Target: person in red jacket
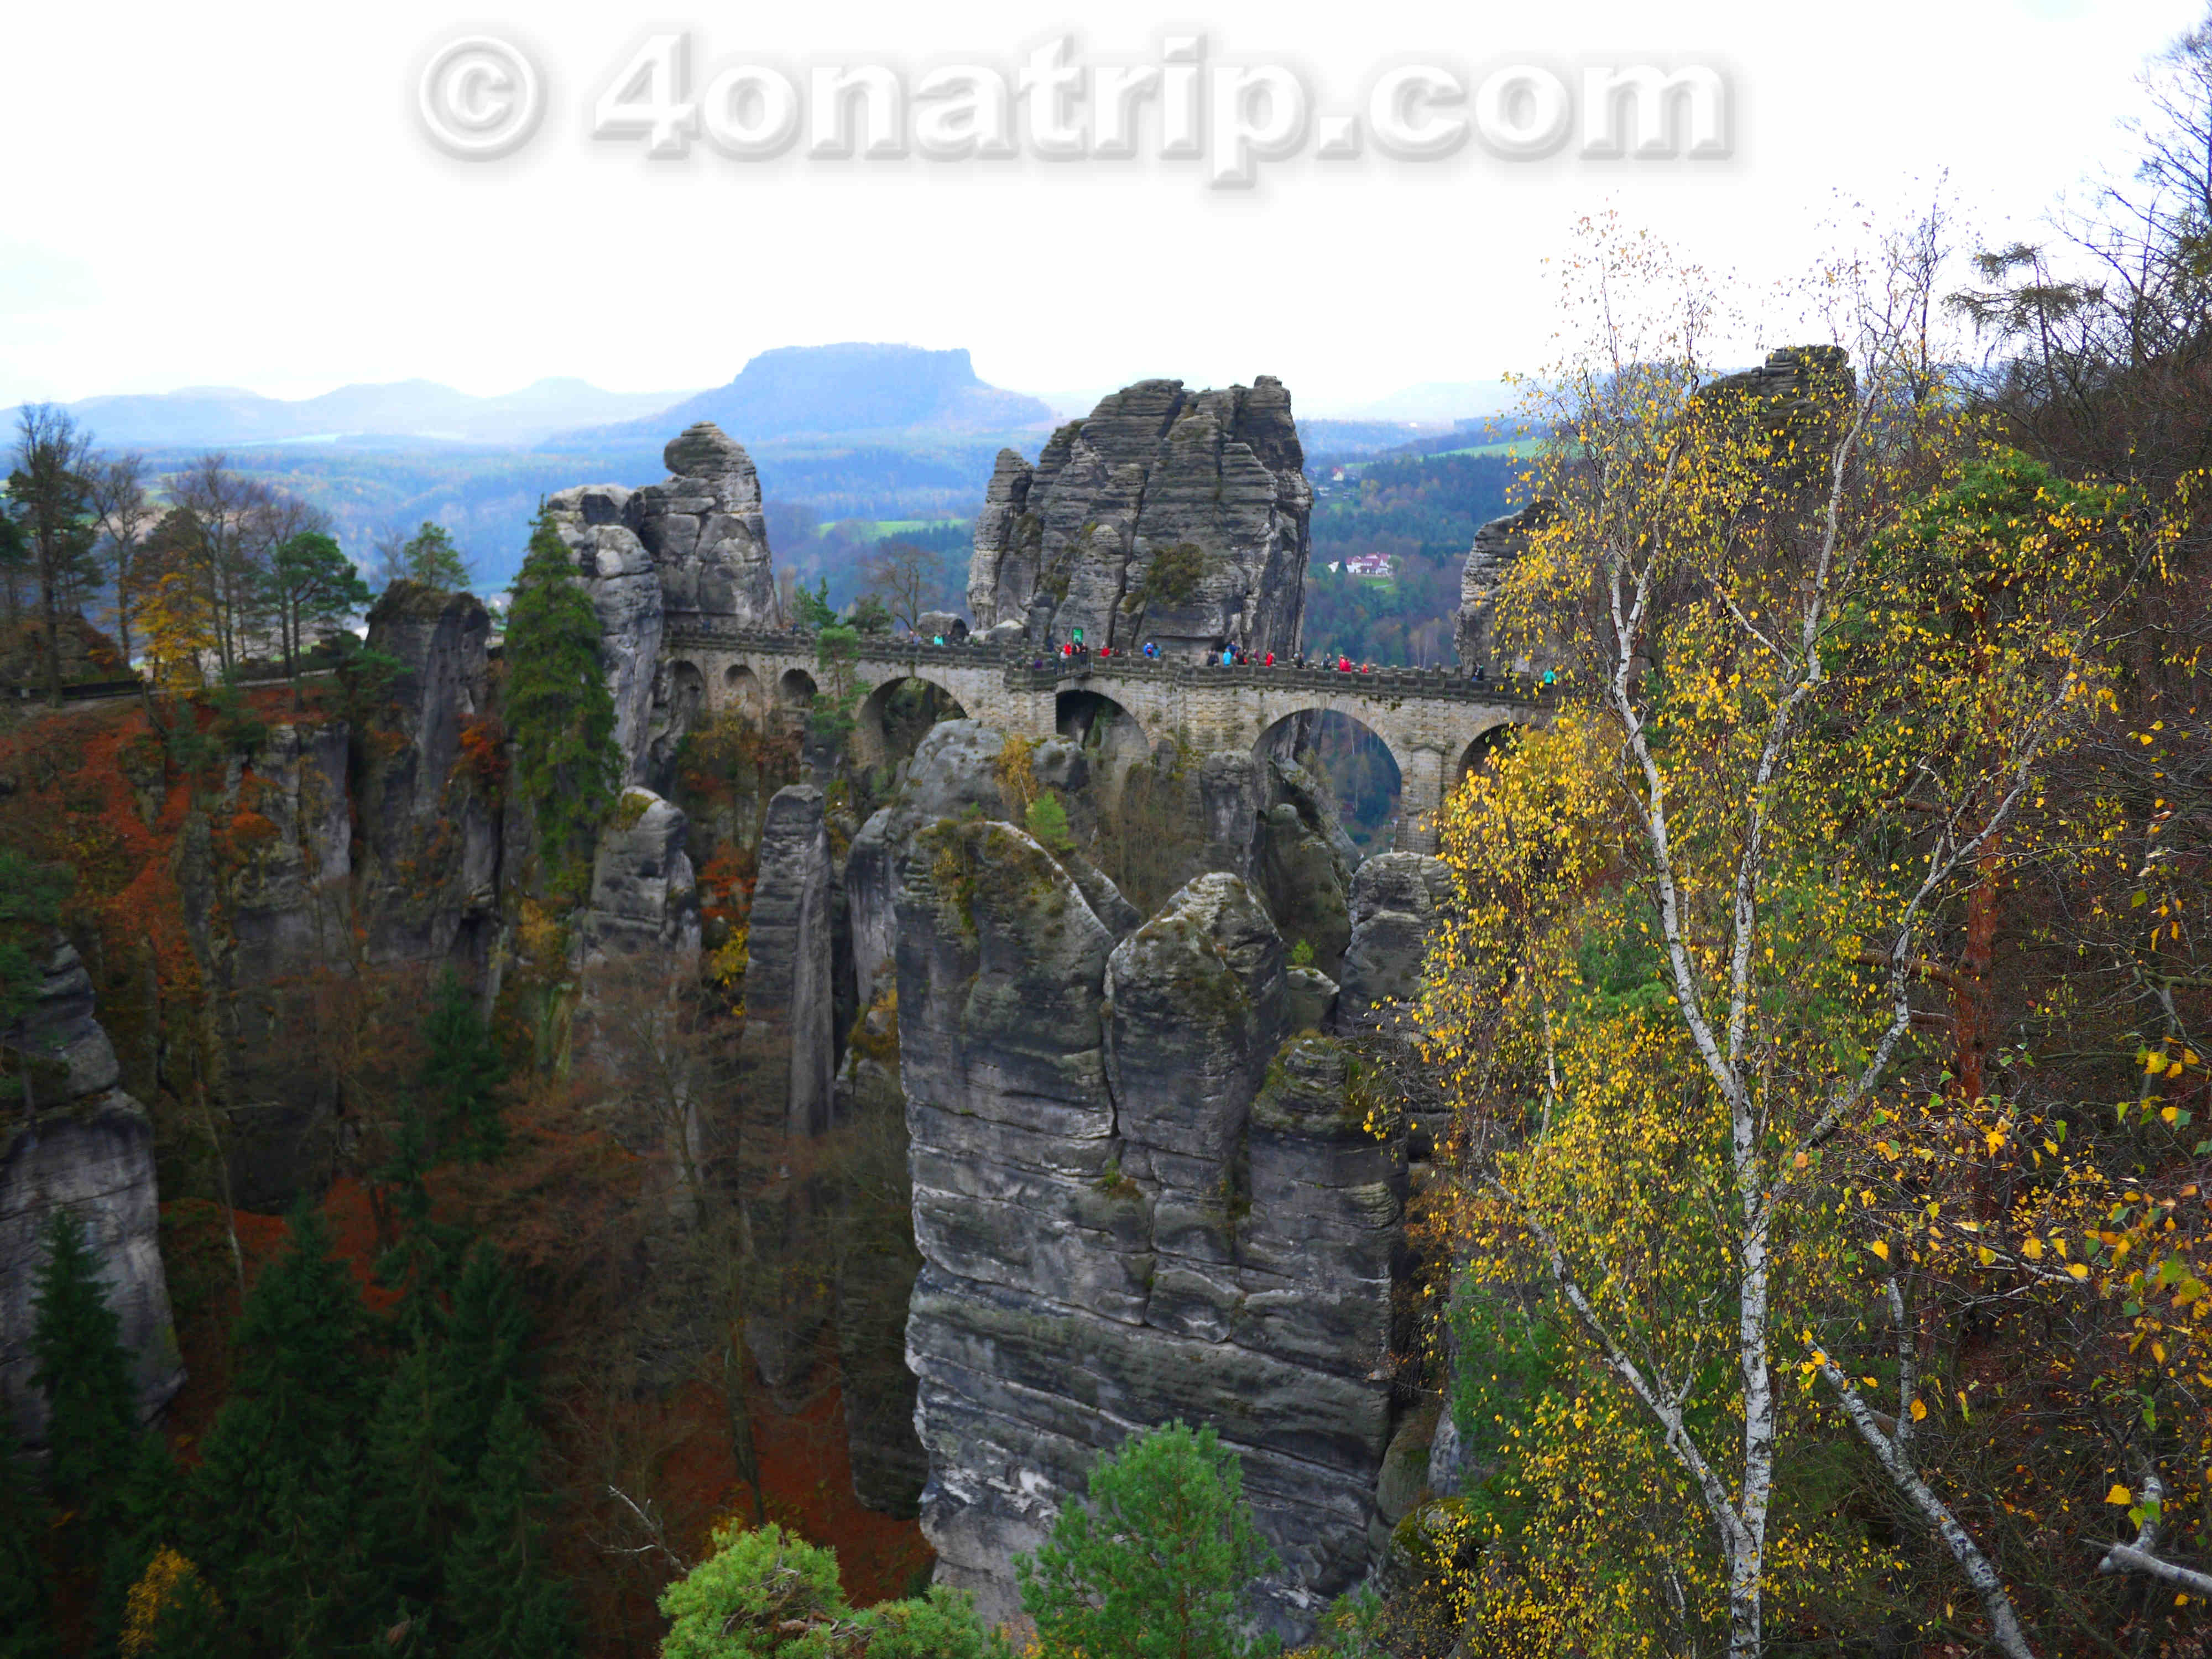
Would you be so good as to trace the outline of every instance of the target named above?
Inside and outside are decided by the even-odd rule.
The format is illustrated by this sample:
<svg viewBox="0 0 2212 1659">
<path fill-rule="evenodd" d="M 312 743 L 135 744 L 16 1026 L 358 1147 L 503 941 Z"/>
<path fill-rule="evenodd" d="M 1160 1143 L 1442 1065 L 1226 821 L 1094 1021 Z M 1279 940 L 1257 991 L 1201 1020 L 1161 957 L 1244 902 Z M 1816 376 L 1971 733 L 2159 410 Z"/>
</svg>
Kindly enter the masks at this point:
<svg viewBox="0 0 2212 1659">
<path fill-rule="evenodd" d="M 1275 660 L 1274 653 L 1270 650 L 1265 654 L 1264 662 L 1265 666 L 1271 668 L 1274 665 Z"/>
<path fill-rule="evenodd" d="M 1340 653 L 1337 667 L 1339 672 L 1352 672 L 1352 665 L 1347 655 Z"/>
</svg>

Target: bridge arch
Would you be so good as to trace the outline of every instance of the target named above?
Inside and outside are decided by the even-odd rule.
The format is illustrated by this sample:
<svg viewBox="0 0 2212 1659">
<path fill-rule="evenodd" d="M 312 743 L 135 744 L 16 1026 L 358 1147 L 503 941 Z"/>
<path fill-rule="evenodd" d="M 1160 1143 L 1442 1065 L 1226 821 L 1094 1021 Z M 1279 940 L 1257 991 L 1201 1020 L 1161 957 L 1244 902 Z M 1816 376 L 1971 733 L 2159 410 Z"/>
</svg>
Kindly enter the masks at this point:
<svg viewBox="0 0 2212 1659">
<path fill-rule="evenodd" d="M 778 704 L 786 709 L 803 710 L 811 705 L 817 692 L 817 684 L 812 675 L 802 668 L 793 667 L 785 671 L 778 678 L 776 684 Z"/>
<path fill-rule="evenodd" d="M 718 708 L 734 709 L 757 720 L 765 711 L 767 699 L 765 690 L 759 677 L 749 665 L 741 662 L 729 665 L 722 671 Z"/>
<path fill-rule="evenodd" d="M 944 720 L 969 718 L 969 712 L 951 689 L 927 675 L 900 672 L 877 683 L 862 702 L 855 720 L 854 741 L 860 764 L 869 767 L 893 764 L 912 755 L 920 738 L 933 725 Z"/>
<path fill-rule="evenodd" d="M 1338 708 L 1320 702 L 1278 715 L 1262 732 L 1254 748 L 1255 757 L 1296 758 L 1328 787 L 1347 832 L 1365 854 L 1387 851 L 1403 842 L 1397 831 L 1407 811 L 1407 794 L 1415 781 L 1415 769 L 1383 721 L 1370 720 L 1372 710 Z"/>
<path fill-rule="evenodd" d="M 1519 726 L 1515 721 L 1501 720 L 1480 730 L 1465 745 L 1458 756 L 1449 781 L 1450 791 L 1455 793 L 1468 776 L 1487 764 L 1499 751 Z"/>
</svg>

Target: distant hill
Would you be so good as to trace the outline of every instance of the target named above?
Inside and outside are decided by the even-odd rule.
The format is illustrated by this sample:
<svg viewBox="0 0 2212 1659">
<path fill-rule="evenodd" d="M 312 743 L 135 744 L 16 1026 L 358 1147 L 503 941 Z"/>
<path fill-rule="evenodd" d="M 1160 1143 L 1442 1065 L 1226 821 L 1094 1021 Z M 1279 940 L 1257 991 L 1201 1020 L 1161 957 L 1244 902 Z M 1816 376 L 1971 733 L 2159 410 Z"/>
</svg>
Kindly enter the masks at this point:
<svg viewBox="0 0 2212 1659">
<path fill-rule="evenodd" d="M 1009 434 L 1053 422 L 1052 410 L 1040 399 L 990 386 L 975 377 L 967 349 L 931 350 L 903 345 L 849 343 L 775 349 L 755 356 L 729 385 L 696 395 L 645 420 L 558 434 L 545 441 L 545 448 L 589 449 L 672 433 L 694 422 L 712 421 L 752 451 L 774 440 L 927 431 L 934 434 Z"/>
<path fill-rule="evenodd" d="M 1364 421 L 1319 417 L 1300 419 L 1297 423 L 1302 446 L 1310 462 L 1321 456 L 1345 457 L 1376 453 L 1454 430 L 1447 425 L 1405 422 Z"/>
<path fill-rule="evenodd" d="M 1500 415 L 1518 407 L 1522 392 L 1513 385 L 1502 380 L 1469 382 L 1430 382 L 1407 387 L 1368 404 L 1329 410 L 1331 414 L 1352 420 L 1451 423 L 1468 418 Z"/>
<path fill-rule="evenodd" d="M 553 378 L 499 396 L 479 398 L 424 380 L 345 386 L 316 398 L 295 400 L 276 399 L 240 388 L 195 387 L 167 393 L 100 396 L 68 404 L 70 413 L 106 447 L 215 447 L 321 440 L 380 438 L 508 447 L 533 445 L 558 430 L 645 417 L 686 398 L 684 392 L 612 393 L 574 378 Z M 12 426 L 13 410 L 0 414 Z"/>
</svg>

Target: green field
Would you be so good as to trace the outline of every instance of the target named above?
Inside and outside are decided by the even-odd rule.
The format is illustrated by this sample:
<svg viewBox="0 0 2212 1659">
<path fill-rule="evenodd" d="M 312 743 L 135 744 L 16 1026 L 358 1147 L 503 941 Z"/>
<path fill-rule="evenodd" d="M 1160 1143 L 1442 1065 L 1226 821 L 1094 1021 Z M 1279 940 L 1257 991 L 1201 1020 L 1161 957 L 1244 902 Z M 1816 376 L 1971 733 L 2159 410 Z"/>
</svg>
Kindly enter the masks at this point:
<svg viewBox="0 0 2212 1659">
<path fill-rule="evenodd" d="M 817 538 L 827 534 L 834 528 L 860 539 L 875 540 L 936 528 L 950 523 L 967 524 L 967 520 L 939 519 L 847 520 L 817 525 L 814 533 Z"/>
</svg>

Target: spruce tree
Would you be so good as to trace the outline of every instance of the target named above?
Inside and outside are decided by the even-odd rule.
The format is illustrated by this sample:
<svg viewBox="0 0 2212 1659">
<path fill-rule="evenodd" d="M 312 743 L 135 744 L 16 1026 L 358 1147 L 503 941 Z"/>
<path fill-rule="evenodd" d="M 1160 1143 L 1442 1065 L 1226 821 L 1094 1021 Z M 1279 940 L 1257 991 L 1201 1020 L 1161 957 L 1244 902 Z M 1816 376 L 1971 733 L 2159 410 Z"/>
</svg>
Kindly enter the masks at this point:
<svg viewBox="0 0 2212 1659">
<path fill-rule="evenodd" d="M 504 1397 L 512 1393 L 526 1407 L 529 1401 L 525 1350 L 529 1333 L 529 1320 L 511 1274 L 495 1249 L 480 1242 L 469 1252 L 454 1287 L 440 1359 L 448 1431 L 443 1440 L 444 1452 L 458 1469 L 471 1470 L 485 1454 L 493 1419 Z"/>
<path fill-rule="evenodd" d="M 443 1384 L 444 1368 L 435 1363 L 428 1334 L 418 1327 L 413 1342 L 386 1382 L 368 1439 L 368 1495 L 365 1510 L 374 1568 L 384 1600 L 397 1604 L 425 1606 L 437 1596 L 441 1559 L 450 1535 L 456 1469 L 443 1453 L 442 1443 L 450 1433 L 449 1403 Z"/>
<path fill-rule="evenodd" d="M 441 1152 L 477 1161 L 489 1161 L 504 1148 L 505 1134 L 496 1093 L 507 1068 L 473 994 L 457 973 L 448 967 L 441 975 L 424 1030 L 428 1049 L 421 1079 L 422 1088 L 438 1108 L 436 1143 Z"/>
<path fill-rule="evenodd" d="M 21 1458 L 3 1413 L 0 1413 L 0 1659 L 46 1659 L 55 1651 L 50 1576 L 39 1545 L 49 1534 L 52 1519 L 30 1472 Z"/>
<path fill-rule="evenodd" d="M 114 1520 L 138 1437 L 135 1395 L 119 1325 L 77 1216 L 63 1207 L 55 1211 L 46 1231 L 46 1259 L 35 1276 L 33 1381 L 49 1401 L 47 1482 L 56 1504 L 78 1518 L 70 1529 L 70 1550 L 80 1556 L 104 1547 L 106 1531 Z"/>
<path fill-rule="evenodd" d="M 398 1218 L 398 1237 L 374 1263 L 376 1281 L 401 1293 L 391 1328 L 398 1340 L 404 1343 L 417 1330 L 434 1334 L 443 1330 L 446 1299 L 466 1234 L 465 1230 L 437 1221 L 424 1179 L 434 1163 L 429 1131 L 418 1100 L 403 1103 L 390 1158 L 378 1171 Z"/>
<path fill-rule="evenodd" d="M 599 829 L 611 810 L 621 768 L 614 738 L 615 713 L 599 659 L 600 626 L 589 598 L 576 580 L 574 559 L 541 506 L 513 592 L 506 637 L 505 717 L 517 751 L 516 783 L 535 817 L 549 887 L 557 896 L 573 897 L 580 887 Z"/>
<path fill-rule="evenodd" d="M 207 1436 L 193 1486 L 194 1554 L 231 1610 L 245 1651 L 273 1653 L 328 1651 L 365 1625 L 367 1578 L 360 1533 L 360 1443 L 367 1414 L 362 1346 L 364 1312 L 351 1274 L 331 1253 L 330 1234 L 319 1214 L 303 1204 L 291 1217 L 289 1242 L 249 1292 L 235 1331 L 231 1392 Z"/>
<path fill-rule="evenodd" d="M 460 1633 L 450 1650 L 453 1659 L 554 1659 L 574 1652 L 574 1636 L 565 1585 L 550 1571 L 537 1514 L 544 1500 L 533 1480 L 537 1440 L 519 1399 L 510 1389 L 492 1416 L 485 1450 L 471 1486 L 467 1521 L 457 1537 L 447 1571 L 447 1627 Z"/>
</svg>

